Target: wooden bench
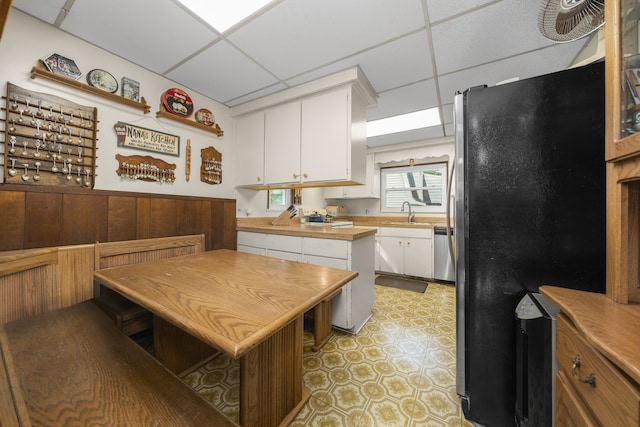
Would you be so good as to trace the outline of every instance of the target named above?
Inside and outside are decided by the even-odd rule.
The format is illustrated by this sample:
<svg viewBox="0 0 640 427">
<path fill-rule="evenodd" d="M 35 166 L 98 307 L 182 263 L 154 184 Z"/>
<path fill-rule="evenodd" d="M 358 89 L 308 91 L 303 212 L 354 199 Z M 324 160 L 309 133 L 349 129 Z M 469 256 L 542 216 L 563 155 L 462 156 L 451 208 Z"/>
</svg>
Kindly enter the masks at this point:
<svg viewBox="0 0 640 427">
<path fill-rule="evenodd" d="M 232 421 L 158 362 L 143 349 L 121 332 L 103 312 L 90 301 L 3 325 L 0 329 L 0 351 L 4 362 L 0 368 L 0 425 L 80 425 L 237 426 Z"/>
<path fill-rule="evenodd" d="M 22 319 L 89 300 L 93 297 L 94 245 L 90 244 L 3 252 L 0 257 L 0 325 L 12 321 Z"/>
<path fill-rule="evenodd" d="M 95 270 L 162 259 L 203 252 L 205 245 L 205 237 L 203 233 L 199 235 L 192 235 L 110 242 L 95 244 Z M 96 287 L 94 302 L 101 308 L 115 321 L 117 326 L 127 335 L 132 335 L 151 328 L 153 324 L 153 316 L 149 312 L 133 302 L 114 292 L 103 287 Z"/>
</svg>

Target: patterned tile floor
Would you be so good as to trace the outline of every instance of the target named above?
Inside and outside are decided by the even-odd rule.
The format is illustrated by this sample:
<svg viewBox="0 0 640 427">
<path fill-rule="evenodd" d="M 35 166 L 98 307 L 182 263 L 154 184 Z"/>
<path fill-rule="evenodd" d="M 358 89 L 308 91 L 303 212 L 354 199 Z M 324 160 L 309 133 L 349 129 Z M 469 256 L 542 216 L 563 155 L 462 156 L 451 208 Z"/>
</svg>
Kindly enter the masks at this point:
<svg viewBox="0 0 640 427">
<path fill-rule="evenodd" d="M 305 328 L 304 375 L 305 384 L 313 391 L 311 398 L 291 425 L 297 427 L 307 426 L 342 427 L 472 426 L 463 417 L 455 391 L 455 291 L 454 286 L 430 283 L 425 294 L 376 286 L 373 316 L 356 336 L 337 331 L 318 353 L 310 350 L 314 338 Z M 237 421 L 238 417 L 238 365 L 225 356 L 219 356 L 186 376 L 184 380 L 226 414 Z"/>
</svg>

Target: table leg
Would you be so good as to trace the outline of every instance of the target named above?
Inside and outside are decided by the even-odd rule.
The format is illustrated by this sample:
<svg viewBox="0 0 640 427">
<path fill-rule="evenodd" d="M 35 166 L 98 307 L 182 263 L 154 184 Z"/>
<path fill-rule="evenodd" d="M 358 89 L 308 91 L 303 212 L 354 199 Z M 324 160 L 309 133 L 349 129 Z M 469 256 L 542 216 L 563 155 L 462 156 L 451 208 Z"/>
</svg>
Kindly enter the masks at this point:
<svg viewBox="0 0 640 427">
<path fill-rule="evenodd" d="M 217 350 L 201 341 L 169 322 L 158 316 L 154 316 L 154 355 L 161 363 L 171 371 L 179 376 L 183 376 L 187 372 L 189 372 L 203 361 L 217 353 Z"/>
<path fill-rule="evenodd" d="M 303 369 L 302 365 L 303 353 L 303 316 L 299 316 L 246 354 L 240 360 L 240 425 L 247 426 L 273 427 L 288 425 L 302 408 L 310 396 L 310 391 L 303 384 Z"/>
<path fill-rule="evenodd" d="M 320 350 L 332 335 L 332 310 L 333 298 L 340 294 L 342 289 L 339 289 L 314 307 L 314 344 L 311 350 L 316 351 Z"/>
</svg>

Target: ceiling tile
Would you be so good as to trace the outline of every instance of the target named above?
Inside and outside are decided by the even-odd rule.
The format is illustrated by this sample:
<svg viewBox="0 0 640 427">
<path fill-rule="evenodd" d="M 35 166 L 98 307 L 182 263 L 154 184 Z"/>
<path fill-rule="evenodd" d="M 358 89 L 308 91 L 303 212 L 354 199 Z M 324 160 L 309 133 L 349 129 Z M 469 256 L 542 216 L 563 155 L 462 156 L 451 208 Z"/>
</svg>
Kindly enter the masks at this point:
<svg viewBox="0 0 640 427">
<path fill-rule="evenodd" d="M 66 0 L 51 0 L 47 1 L 37 0 L 14 0 L 12 6 L 45 22 L 53 25 L 66 2 Z"/>
<path fill-rule="evenodd" d="M 430 22 L 433 23 L 471 10 L 477 7 L 495 2 L 495 0 L 468 0 L 462 1 L 440 0 L 427 0 L 427 8 Z"/>
<path fill-rule="evenodd" d="M 69 14 L 62 24 L 62 29 L 133 62 L 160 74 L 219 37 L 216 33 L 169 0 L 111 0 L 107 3 L 103 0 L 83 0 L 75 2 Z"/>
<path fill-rule="evenodd" d="M 433 70 L 426 31 L 422 31 L 400 38 L 344 60 L 333 63 L 325 67 L 319 68 L 287 81 L 292 87 L 355 66 L 359 65 L 376 92 L 379 92 L 407 85 L 433 76 Z"/>
<path fill-rule="evenodd" d="M 246 26 L 229 35 L 229 40 L 245 52 L 254 58 L 281 79 L 291 78 L 301 73 L 340 59 L 424 27 L 424 16 L 420 0 L 351 0 L 346 2 L 342 0 L 299 0 L 282 2 Z"/>
<path fill-rule="evenodd" d="M 492 86 L 499 82 L 516 77 L 523 79 L 566 69 L 584 43 L 584 40 L 571 43 L 555 44 L 544 49 L 513 57 L 503 60 L 439 77 L 439 84 L 442 102 L 447 103 L 451 102 L 456 92 L 465 90 L 472 86 L 483 85 Z"/>
<path fill-rule="evenodd" d="M 449 21 L 433 26 L 432 32 L 437 69 L 439 73 L 447 73 L 510 57 L 514 55 L 548 46 L 554 43 L 541 35 L 537 27 L 537 13 L 539 6 L 538 1 L 504 0 L 501 2 Z"/>
<path fill-rule="evenodd" d="M 438 106 L 437 92 L 434 79 L 430 79 L 397 89 L 380 93 L 377 106 L 367 110 L 367 118 L 369 121 L 391 116 L 417 111 Z"/>
<path fill-rule="evenodd" d="M 221 103 L 274 84 L 278 81 L 275 78 L 225 41 L 222 41 L 214 45 L 170 72 L 165 76 L 179 82 L 189 83 L 189 87 L 201 93 L 206 94 Z"/>
<path fill-rule="evenodd" d="M 367 138 L 367 147 L 375 147 L 391 145 L 424 140 L 444 137 L 444 133 L 443 126 L 433 126 L 433 127 L 418 129 L 410 131 L 386 135 L 383 135 L 371 138 Z"/>
</svg>

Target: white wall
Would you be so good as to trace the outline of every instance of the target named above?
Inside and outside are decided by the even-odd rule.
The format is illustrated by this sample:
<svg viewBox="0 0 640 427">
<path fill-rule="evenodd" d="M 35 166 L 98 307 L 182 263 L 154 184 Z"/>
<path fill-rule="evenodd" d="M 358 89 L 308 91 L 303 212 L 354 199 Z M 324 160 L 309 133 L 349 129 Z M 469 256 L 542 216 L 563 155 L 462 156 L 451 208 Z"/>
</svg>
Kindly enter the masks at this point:
<svg viewBox="0 0 640 427">
<path fill-rule="evenodd" d="M 97 172 L 95 189 L 224 198 L 235 198 L 233 128 L 229 108 L 187 88 L 135 65 L 12 8 L 0 45 L 0 56 L 3 60 L 0 81 L 7 81 L 25 89 L 57 96 L 85 106 L 96 107 L 98 111 Z M 121 77 L 126 76 L 140 82 L 141 94 L 152 109 L 147 115 L 141 111 L 40 78 L 30 79 L 30 70 L 39 60 L 55 52 L 74 60 L 84 75 L 78 79 L 86 84 L 85 75 L 94 68 L 106 69 L 120 81 Z M 205 108 L 211 110 L 225 134 L 221 137 L 186 125 L 154 117 L 159 108 L 161 94 L 167 90 L 176 87 L 185 90 L 194 101 L 194 110 Z M 154 152 L 118 147 L 113 125 L 119 121 L 175 135 L 180 136 L 180 157 L 172 156 Z M 171 184 L 128 180 L 117 176 L 118 161 L 114 158 L 116 153 L 127 156 L 134 155 L 151 156 L 176 165 L 176 181 Z M 211 146 L 222 154 L 222 184 L 211 185 L 200 182 L 200 149 Z M 190 182 L 185 181 L 186 140 L 191 139 L 191 167 Z M 215 71 L 214 63 L 211 71 Z"/>
</svg>

